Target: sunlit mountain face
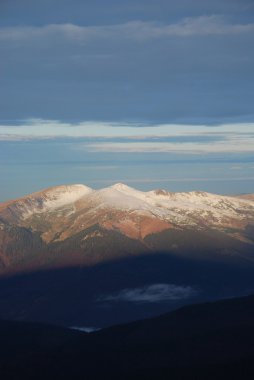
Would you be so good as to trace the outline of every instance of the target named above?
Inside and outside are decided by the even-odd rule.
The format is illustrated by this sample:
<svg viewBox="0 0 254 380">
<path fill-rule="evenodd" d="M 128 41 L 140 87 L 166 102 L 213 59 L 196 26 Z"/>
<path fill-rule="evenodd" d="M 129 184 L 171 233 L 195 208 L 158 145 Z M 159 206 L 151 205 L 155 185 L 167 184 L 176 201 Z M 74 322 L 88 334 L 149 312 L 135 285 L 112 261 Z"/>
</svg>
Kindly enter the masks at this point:
<svg viewBox="0 0 254 380">
<path fill-rule="evenodd" d="M 251 196 L 235 197 L 222 196 L 201 192 L 173 193 L 163 190 L 142 192 L 120 183 L 100 190 L 95 190 L 83 185 L 58 186 L 35 193 L 20 199 L 1 204 L 0 212 L 1 222 L 1 273 L 29 268 L 34 262 L 34 268 L 70 265 L 87 265 L 127 257 L 133 253 L 138 254 L 157 250 L 168 251 L 175 255 L 184 255 L 184 251 L 195 250 L 195 256 L 209 259 L 213 256 L 221 260 L 238 257 L 252 263 L 252 257 L 246 253 L 254 244 L 252 233 L 254 220 L 254 204 Z M 120 239 L 129 243 L 133 247 L 130 251 L 124 248 L 124 244 L 117 244 Z M 107 252 L 109 236 L 112 246 L 109 253 Z M 22 245 L 25 252 L 21 255 Z"/>
<path fill-rule="evenodd" d="M 5 318 L 46 321 L 82 327 L 99 327 L 157 314 L 187 303 L 249 293 L 254 289 L 254 241 L 253 237 L 254 215 L 253 196 L 231 197 L 196 191 L 175 193 L 162 190 L 143 192 L 119 183 L 112 186 L 98 190 L 94 190 L 84 185 L 69 185 L 53 187 L 15 200 L 0 204 L 0 273 L 1 316 Z"/>
</svg>

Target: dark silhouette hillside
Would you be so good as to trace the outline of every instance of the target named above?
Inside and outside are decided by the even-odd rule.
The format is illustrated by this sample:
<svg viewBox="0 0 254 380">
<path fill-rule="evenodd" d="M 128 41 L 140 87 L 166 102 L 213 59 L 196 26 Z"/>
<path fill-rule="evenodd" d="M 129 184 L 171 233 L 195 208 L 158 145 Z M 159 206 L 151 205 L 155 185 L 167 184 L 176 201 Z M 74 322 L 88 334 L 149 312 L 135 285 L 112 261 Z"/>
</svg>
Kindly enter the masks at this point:
<svg viewBox="0 0 254 380">
<path fill-rule="evenodd" d="M 150 379 L 252 379 L 254 375 L 254 296 L 189 306 L 183 308 L 159 317 L 117 326 L 89 334 L 53 326 L 20 322 L 0 321 L 0 371 L 1 379 L 48 379 L 55 378 L 70 379 L 99 379 L 103 378 Z"/>
</svg>

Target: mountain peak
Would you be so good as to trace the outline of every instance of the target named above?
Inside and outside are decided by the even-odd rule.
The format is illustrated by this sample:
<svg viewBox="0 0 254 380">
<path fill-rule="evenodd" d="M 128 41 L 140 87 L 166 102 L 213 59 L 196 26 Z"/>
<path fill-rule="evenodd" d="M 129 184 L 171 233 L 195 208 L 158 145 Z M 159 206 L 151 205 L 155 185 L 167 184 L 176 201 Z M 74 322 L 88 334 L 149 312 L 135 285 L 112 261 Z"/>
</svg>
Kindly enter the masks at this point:
<svg viewBox="0 0 254 380">
<path fill-rule="evenodd" d="M 5 212 L 11 219 L 9 220 L 24 220 L 30 216 L 36 214 L 54 210 L 55 209 L 69 205 L 72 205 L 80 199 L 89 194 L 94 190 L 84 185 L 80 184 L 75 184 L 73 185 L 62 185 L 50 187 L 23 197 L 16 200 L 10 201 L 5 203 L 5 207 L 2 208 L 6 210 Z"/>
<path fill-rule="evenodd" d="M 44 206 L 55 207 L 63 206 L 65 204 L 72 203 L 93 191 L 92 189 L 84 185 L 80 184 L 76 184 L 72 185 L 62 185 L 53 187 L 43 190 L 39 193 L 31 194 L 30 199 L 40 200 L 43 202 Z"/>
<path fill-rule="evenodd" d="M 128 186 L 123 183 L 119 183 L 121 182 L 117 183 L 111 186 L 111 188 L 122 191 L 130 190 L 134 190 L 132 188 Z"/>
<path fill-rule="evenodd" d="M 92 191 L 93 190 L 89 187 L 85 185 L 81 184 L 73 184 L 71 185 L 61 185 L 48 188 L 44 190 L 42 190 L 43 193 L 48 194 L 59 194 L 68 193 L 85 194 Z"/>
</svg>

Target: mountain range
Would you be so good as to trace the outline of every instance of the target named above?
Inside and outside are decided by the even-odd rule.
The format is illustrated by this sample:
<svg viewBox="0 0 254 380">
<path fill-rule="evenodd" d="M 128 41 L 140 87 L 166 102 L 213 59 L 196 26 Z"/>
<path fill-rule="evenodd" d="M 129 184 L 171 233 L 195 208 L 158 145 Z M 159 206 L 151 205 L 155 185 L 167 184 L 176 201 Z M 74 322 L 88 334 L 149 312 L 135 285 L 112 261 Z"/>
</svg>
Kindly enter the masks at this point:
<svg viewBox="0 0 254 380">
<path fill-rule="evenodd" d="M 0 204 L 0 269 L 2 273 L 41 267 L 52 267 L 82 264 L 87 265 L 160 249 L 169 251 L 178 255 L 195 248 L 195 255 L 218 255 L 222 258 L 228 255 L 241 257 L 253 261 L 247 252 L 254 243 L 254 200 L 250 197 L 232 197 L 216 195 L 203 192 L 173 193 L 163 190 L 141 192 L 120 183 L 107 188 L 95 190 L 83 185 L 60 186 L 44 190 L 13 201 Z M 208 250 L 207 254 L 200 251 Z"/>
<path fill-rule="evenodd" d="M 29 320 L 87 327 L 101 327 L 151 316 L 173 309 L 184 304 L 251 293 L 254 289 L 254 201 L 252 195 L 234 196 L 224 196 L 197 191 L 177 193 L 161 190 L 143 192 L 120 183 L 96 191 L 84 185 L 70 185 L 53 187 L 21 198 L 0 204 L 0 317 L 7 319 Z"/>
</svg>

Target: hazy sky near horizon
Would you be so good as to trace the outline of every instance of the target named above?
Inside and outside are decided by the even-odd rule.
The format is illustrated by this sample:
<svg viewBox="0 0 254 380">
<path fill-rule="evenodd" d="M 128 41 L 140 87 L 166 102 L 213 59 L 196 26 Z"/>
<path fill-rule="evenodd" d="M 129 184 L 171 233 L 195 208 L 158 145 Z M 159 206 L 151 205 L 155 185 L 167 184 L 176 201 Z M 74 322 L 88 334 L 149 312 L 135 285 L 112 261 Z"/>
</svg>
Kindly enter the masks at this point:
<svg viewBox="0 0 254 380">
<path fill-rule="evenodd" d="M 0 201 L 18 196 L 50 186 L 67 183 L 82 183 L 95 187 L 102 187 L 120 181 L 145 190 L 161 187 L 176 191 L 186 191 L 196 189 L 224 193 L 254 192 L 254 84 L 254 4 L 252 0 L 106 0 L 1 0 L 0 7 Z"/>
</svg>

